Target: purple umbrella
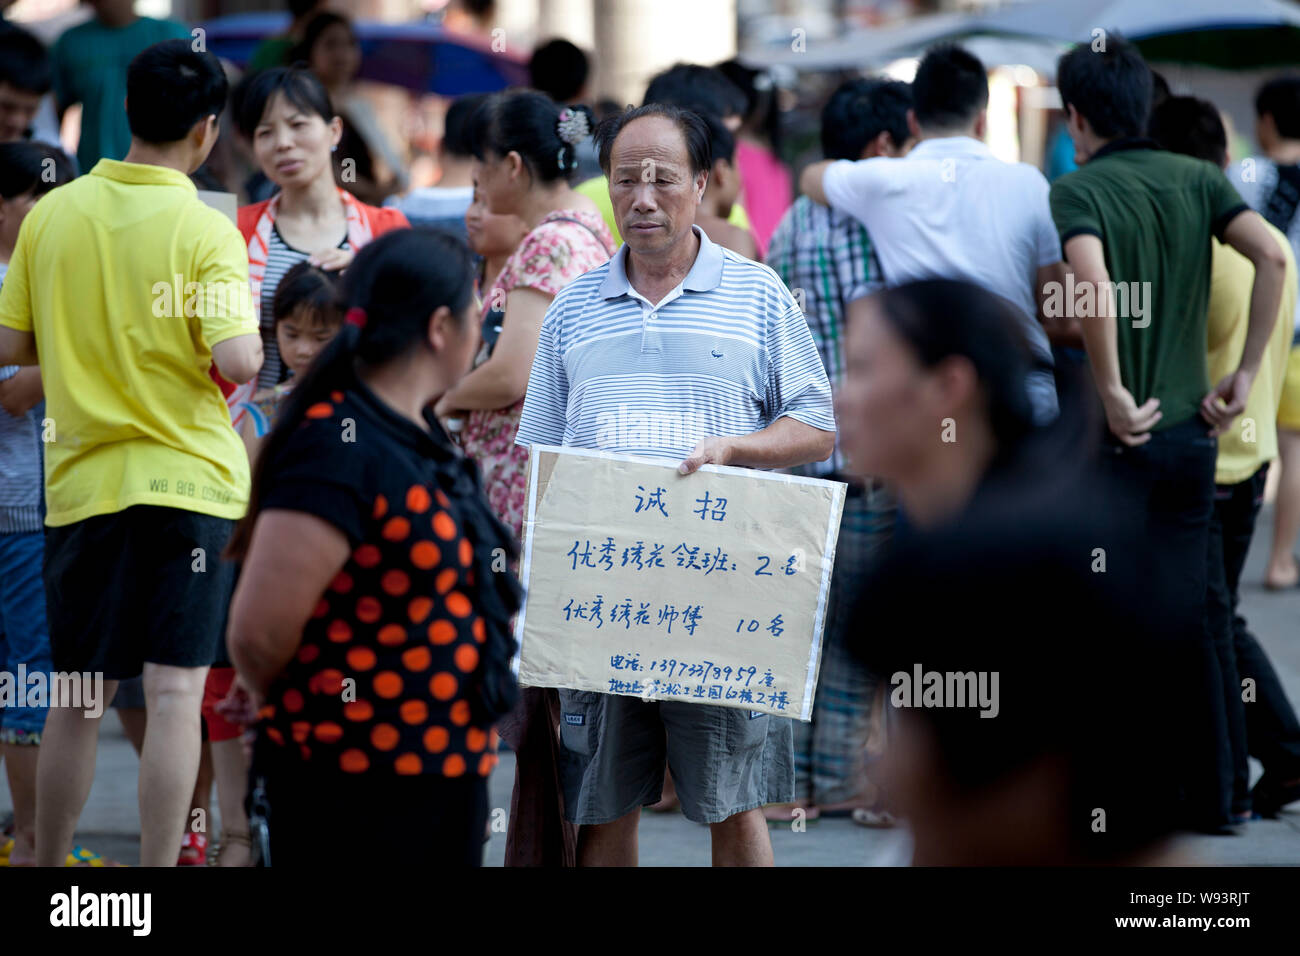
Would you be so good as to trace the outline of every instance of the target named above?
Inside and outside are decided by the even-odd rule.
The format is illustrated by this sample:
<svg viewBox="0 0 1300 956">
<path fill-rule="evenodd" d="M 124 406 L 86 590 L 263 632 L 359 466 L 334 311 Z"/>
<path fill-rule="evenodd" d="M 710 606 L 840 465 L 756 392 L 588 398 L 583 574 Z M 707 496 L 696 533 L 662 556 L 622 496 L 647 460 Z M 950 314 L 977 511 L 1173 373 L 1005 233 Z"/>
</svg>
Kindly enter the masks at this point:
<svg viewBox="0 0 1300 956">
<path fill-rule="evenodd" d="M 419 93 L 433 93 L 450 97 L 467 94 L 492 92 L 514 85 L 528 84 L 527 62 L 511 51 L 495 52 L 486 41 L 451 32 L 431 23 L 387 23 L 372 21 L 353 21 L 353 28 L 361 48 L 362 62 L 359 78 L 395 85 Z M 245 67 L 261 40 L 285 33 L 291 20 L 282 13 L 255 13 L 227 16 L 203 24 L 209 52 Z"/>
</svg>

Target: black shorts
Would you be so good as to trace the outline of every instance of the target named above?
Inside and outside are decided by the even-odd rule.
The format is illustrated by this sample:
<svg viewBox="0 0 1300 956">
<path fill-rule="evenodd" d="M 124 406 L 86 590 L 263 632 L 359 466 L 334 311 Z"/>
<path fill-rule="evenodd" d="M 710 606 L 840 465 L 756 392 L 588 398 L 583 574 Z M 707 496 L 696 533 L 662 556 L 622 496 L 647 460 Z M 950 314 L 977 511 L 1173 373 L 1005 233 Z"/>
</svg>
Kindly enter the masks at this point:
<svg viewBox="0 0 1300 956">
<path fill-rule="evenodd" d="M 233 578 L 233 565 L 219 558 L 234 528 L 234 521 L 180 509 L 142 505 L 47 530 L 44 569 L 49 634 L 55 671 L 101 672 L 105 679 L 127 679 L 141 674 L 145 662 L 182 667 L 205 667 L 211 665 L 223 632 Z"/>
</svg>

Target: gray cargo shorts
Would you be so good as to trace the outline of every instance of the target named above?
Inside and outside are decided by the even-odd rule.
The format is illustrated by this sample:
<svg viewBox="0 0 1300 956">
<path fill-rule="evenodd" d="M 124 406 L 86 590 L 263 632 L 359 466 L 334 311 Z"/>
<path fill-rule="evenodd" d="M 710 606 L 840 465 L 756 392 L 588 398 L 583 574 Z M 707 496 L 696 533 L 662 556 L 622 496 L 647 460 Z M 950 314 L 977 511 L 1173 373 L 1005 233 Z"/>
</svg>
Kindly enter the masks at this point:
<svg viewBox="0 0 1300 956">
<path fill-rule="evenodd" d="M 561 717 L 560 773 L 565 795 L 565 816 L 572 824 L 588 825 L 609 823 L 661 798 L 666 765 L 671 771 L 685 817 L 696 823 L 717 823 L 739 813 L 773 803 L 794 800 L 793 731 L 792 719 L 732 708 L 681 701 L 644 701 L 637 697 L 560 689 Z"/>
</svg>

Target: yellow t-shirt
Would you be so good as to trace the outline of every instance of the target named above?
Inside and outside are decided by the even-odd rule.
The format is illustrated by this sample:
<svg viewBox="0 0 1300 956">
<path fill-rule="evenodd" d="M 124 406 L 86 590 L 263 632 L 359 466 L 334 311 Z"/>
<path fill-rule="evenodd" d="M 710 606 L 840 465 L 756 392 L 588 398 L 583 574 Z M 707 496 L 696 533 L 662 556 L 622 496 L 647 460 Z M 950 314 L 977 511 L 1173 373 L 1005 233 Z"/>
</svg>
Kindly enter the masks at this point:
<svg viewBox="0 0 1300 956">
<path fill-rule="evenodd" d="M 236 227 L 224 215 L 200 202 L 190 178 L 173 169 L 103 159 L 86 175 L 43 196 L 24 220 L 0 295 L 0 325 L 34 334 L 46 397 L 45 470 L 48 526 L 62 526 L 145 503 L 234 519 L 245 513 L 250 486 L 248 461 L 219 387 L 211 376 L 212 346 L 235 336 L 259 333 L 248 287 L 247 249 Z"/>
<path fill-rule="evenodd" d="M 616 244 L 621 244 L 622 240 L 616 222 L 608 187 L 607 177 L 600 176 L 585 181 L 573 188 L 579 193 L 593 200 L 596 204 L 609 229 Z M 738 201 L 732 207 L 728 222 L 748 231 L 751 226 L 747 213 Z"/>
<path fill-rule="evenodd" d="M 1278 317 L 1243 413 L 1219 438 L 1215 480 L 1217 484 L 1236 484 L 1247 479 L 1278 454 L 1276 420 L 1290 352 L 1297 293 L 1297 270 L 1294 256 L 1286 236 L 1270 225 L 1269 229 L 1287 257 L 1287 273 Z M 1207 331 L 1208 365 L 1211 381 L 1214 385 L 1237 368 L 1246 339 L 1251 292 L 1255 271 L 1251 262 L 1231 247 L 1215 240 L 1212 245 L 1212 269 Z"/>
</svg>

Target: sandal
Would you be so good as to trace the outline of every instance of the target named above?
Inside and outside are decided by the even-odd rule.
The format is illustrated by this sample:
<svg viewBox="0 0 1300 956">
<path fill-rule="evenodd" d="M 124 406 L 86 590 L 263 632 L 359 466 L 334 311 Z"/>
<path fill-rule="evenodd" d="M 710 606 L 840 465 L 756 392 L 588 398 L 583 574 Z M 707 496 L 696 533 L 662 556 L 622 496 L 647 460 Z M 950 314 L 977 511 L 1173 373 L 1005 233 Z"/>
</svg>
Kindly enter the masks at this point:
<svg viewBox="0 0 1300 956">
<path fill-rule="evenodd" d="M 247 848 L 249 855 L 249 861 L 248 866 L 252 866 L 253 858 L 250 833 L 246 831 L 227 831 L 223 830 L 213 865 L 220 867 L 222 858 L 228 848 L 237 845 Z"/>
<path fill-rule="evenodd" d="M 863 808 L 859 807 L 852 811 L 851 818 L 854 823 L 865 827 L 877 829 L 886 829 L 898 827 L 898 819 L 886 809 Z"/>
<path fill-rule="evenodd" d="M 207 859 L 208 838 L 205 834 L 192 831 L 187 831 L 184 837 L 177 862 L 177 866 L 199 866 L 206 865 Z M 187 857 L 187 852 L 193 855 Z"/>
<path fill-rule="evenodd" d="M 80 866 L 97 867 L 124 867 L 125 865 L 107 859 L 79 845 L 75 845 L 65 861 L 65 867 L 76 867 Z"/>
</svg>

